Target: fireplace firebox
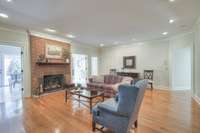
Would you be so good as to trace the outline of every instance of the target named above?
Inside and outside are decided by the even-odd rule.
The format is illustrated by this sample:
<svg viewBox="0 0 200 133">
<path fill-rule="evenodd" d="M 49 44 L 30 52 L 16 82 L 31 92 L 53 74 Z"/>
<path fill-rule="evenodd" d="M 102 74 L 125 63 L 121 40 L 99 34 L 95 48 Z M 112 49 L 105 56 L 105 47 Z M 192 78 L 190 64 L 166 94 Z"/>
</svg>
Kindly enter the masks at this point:
<svg viewBox="0 0 200 133">
<path fill-rule="evenodd" d="M 44 75 L 43 78 L 43 91 L 45 92 L 49 92 L 53 91 L 60 90 L 63 88 L 64 79 L 64 75 L 62 74 L 59 74 L 55 75 Z"/>
</svg>

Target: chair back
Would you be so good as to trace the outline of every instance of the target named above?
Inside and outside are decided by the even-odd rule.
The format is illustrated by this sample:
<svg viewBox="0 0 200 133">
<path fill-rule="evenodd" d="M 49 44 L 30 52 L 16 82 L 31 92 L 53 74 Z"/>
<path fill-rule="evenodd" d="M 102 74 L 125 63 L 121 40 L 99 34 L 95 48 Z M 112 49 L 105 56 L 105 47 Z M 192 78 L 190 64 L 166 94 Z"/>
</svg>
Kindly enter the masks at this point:
<svg viewBox="0 0 200 133">
<path fill-rule="evenodd" d="M 138 94 L 136 99 L 136 103 L 133 111 L 131 115 L 131 118 L 129 122 L 129 129 L 131 129 L 131 128 L 134 123 L 138 118 L 139 111 L 144 97 L 145 91 L 147 87 L 148 83 L 148 80 L 144 80 L 146 79 L 138 81 L 135 85 L 136 88 L 139 88 Z"/>
<path fill-rule="evenodd" d="M 118 112 L 127 116 L 128 116 L 129 120 L 129 123 L 128 128 L 130 129 L 132 125 L 137 119 L 139 111 L 144 95 L 146 87 L 147 87 L 148 82 L 149 81 L 144 79 L 139 81 L 134 85 L 120 85 L 119 88 L 118 108 Z"/>
<path fill-rule="evenodd" d="M 153 79 L 153 72 L 155 71 L 151 70 L 144 70 L 144 79 L 154 80 Z"/>
<path fill-rule="evenodd" d="M 121 85 L 119 86 L 118 101 L 118 112 L 120 112 L 120 113 L 128 116 L 129 117 L 131 116 L 133 112 L 137 114 L 139 110 L 144 94 L 145 90 L 147 86 L 148 82 L 147 80 L 140 80 L 134 85 Z"/>
</svg>

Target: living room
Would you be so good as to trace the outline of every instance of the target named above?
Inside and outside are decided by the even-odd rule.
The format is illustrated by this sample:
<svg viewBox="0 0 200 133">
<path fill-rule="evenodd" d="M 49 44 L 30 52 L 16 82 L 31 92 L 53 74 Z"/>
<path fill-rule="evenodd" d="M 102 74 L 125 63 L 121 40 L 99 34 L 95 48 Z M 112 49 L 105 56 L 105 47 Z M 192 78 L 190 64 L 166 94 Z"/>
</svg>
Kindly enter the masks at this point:
<svg viewBox="0 0 200 133">
<path fill-rule="evenodd" d="M 34 1 L 2 0 L 0 3 L 0 45 L 0 132 L 5 133 L 62 133 L 66 132 L 73 133 L 96 133 L 94 132 L 117 133 L 153 133 L 158 132 L 175 133 L 179 132 L 184 133 L 198 133 L 200 129 L 200 86 L 199 81 L 200 65 L 199 61 L 200 55 L 200 1 L 196 0 L 152 0 L 148 1 L 144 0 L 123 1 L 79 1 L 63 0 L 58 2 L 49 0 L 39 1 Z"/>
</svg>

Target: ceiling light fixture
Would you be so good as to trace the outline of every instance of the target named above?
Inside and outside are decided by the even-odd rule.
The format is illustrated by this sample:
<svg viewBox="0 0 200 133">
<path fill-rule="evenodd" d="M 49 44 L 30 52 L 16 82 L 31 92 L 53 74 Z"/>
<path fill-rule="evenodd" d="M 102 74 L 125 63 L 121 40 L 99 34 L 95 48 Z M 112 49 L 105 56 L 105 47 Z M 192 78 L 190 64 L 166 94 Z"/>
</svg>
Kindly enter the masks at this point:
<svg viewBox="0 0 200 133">
<path fill-rule="evenodd" d="M 168 35 L 168 32 L 164 32 L 161 34 L 165 35 Z"/>
<path fill-rule="evenodd" d="M 115 40 L 114 45 L 118 45 L 119 43 L 120 42 L 116 41 Z"/>
<path fill-rule="evenodd" d="M 103 47 L 105 45 L 102 43 L 101 42 L 100 47 Z"/>
<path fill-rule="evenodd" d="M 132 41 L 137 41 L 137 39 L 133 38 L 132 37 Z"/>
<path fill-rule="evenodd" d="M 8 18 L 8 15 L 4 13 L 0 13 L 0 17 L 4 18 Z"/>
<path fill-rule="evenodd" d="M 45 31 L 53 33 L 57 32 L 56 31 L 56 30 L 48 28 L 46 28 Z"/>
<path fill-rule="evenodd" d="M 176 0 L 169 0 L 169 2 L 174 2 Z"/>
<path fill-rule="evenodd" d="M 76 36 L 71 34 L 70 34 L 65 35 L 69 38 L 76 38 Z"/>
<path fill-rule="evenodd" d="M 171 24 L 175 22 L 175 20 L 174 19 L 170 19 L 169 22 Z"/>
<path fill-rule="evenodd" d="M 8 2 L 12 2 L 12 0 L 5 0 Z"/>
</svg>

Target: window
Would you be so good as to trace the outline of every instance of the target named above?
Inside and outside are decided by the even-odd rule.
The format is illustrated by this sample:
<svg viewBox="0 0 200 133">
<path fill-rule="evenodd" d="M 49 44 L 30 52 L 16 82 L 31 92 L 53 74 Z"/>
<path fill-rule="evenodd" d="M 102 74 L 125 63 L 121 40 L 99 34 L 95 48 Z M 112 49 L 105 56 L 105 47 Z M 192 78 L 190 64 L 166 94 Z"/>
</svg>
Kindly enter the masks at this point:
<svg viewBox="0 0 200 133">
<path fill-rule="evenodd" d="M 87 77 L 88 73 L 87 69 L 88 65 L 88 56 L 86 55 L 77 54 L 73 54 L 72 57 L 72 74 L 73 82 L 76 84 L 81 84 L 82 86 L 86 86 Z"/>
<path fill-rule="evenodd" d="M 91 57 L 91 75 L 98 75 L 98 57 Z"/>
</svg>

